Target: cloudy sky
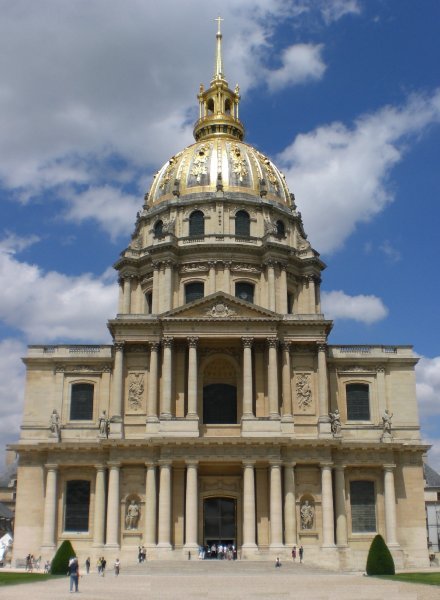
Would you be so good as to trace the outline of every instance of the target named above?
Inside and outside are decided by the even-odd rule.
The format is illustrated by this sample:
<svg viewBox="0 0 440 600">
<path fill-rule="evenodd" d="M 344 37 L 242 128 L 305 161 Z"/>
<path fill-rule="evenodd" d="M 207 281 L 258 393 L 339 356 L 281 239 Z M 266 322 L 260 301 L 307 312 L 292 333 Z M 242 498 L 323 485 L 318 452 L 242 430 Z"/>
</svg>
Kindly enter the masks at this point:
<svg viewBox="0 0 440 600">
<path fill-rule="evenodd" d="M 434 445 L 428 461 L 440 471 L 440 333 L 438 268 L 435 256 L 440 253 L 439 219 L 440 173 L 440 87 L 438 61 L 440 46 L 440 2 L 434 0 L 184 0 L 0 0 L 0 206 L 0 448 L 18 437 L 24 385 L 21 359 L 28 343 L 110 343 L 105 319 L 115 316 L 117 291 L 111 266 L 126 245 L 153 174 L 174 153 L 192 142 L 192 127 L 197 115 L 196 94 L 201 81 L 208 85 L 214 69 L 215 18 L 220 11 L 223 19 L 225 73 L 230 85 L 241 84 L 241 114 L 249 142 L 271 156 L 284 172 L 297 200 L 311 242 L 328 266 L 324 273 L 323 294 L 325 315 L 336 320 L 330 343 L 412 344 L 421 361 L 416 369 L 423 438 Z"/>
</svg>

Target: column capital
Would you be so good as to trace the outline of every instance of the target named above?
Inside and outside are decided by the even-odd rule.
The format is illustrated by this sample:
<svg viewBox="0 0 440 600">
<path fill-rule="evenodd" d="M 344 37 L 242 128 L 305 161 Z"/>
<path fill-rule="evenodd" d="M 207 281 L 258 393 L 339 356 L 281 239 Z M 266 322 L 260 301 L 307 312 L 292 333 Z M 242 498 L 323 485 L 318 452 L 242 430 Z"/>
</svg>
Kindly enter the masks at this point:
<svg viewBox="0 0 440 600">
<path fill-rule="evenodd" d="M 283 466 L 283 462 L 281 460 L 275 459 L 273 460 L 269 460 L 268 463 L 271 468 L 280 468 Z"/>
<path fill-rule="evenodd" d="M 170 336 L 166 336 L 162 338 L 163 346 L 166 348 L 171 348 L 173 344 L 174 338 Z"/>
<path fill-rule="evenodd" d="M 147 469 L 155 468 L 157 465 L 158 464 L 154 461 L 146 461 L 144 464 Z"/>
<path fill-rule="evenodd" d="M 318 342 L 317 345 L 318 352 L 322 352 L 327 353 L 328 346 L 327 343 L 323 342 Z"/>
<path fill-rule="evenodd" d="M 335 470 L 336 471 L 345 471 L 346 467 L 347 467 L 346 465 L 336 464 L 337 465 L 333 465 L 333 467 Z"/>
<path fill-rule="evenodd" d="M 385 373 L 385 366 L 381 365 L 377 365 L 379 366 L 376 366 L 376 372 L 379 373 Z"/>
<path fill-rule="evenodd" d="M 217 262 L 218 261 L 208 261 L 208 267 L 211 269 L 215 269 Z"/>
<path fill-rule="evenodd" d="M 330 462 L 321 462 L 320 465 L 321 469 L 330 469 L 330 470 L 334 467 L 334 463 Z"/>
<path fill-rule="evenodd" d="M 187 459 L 185 462 L 186 466 L 189 467 L 198 467 L 199 463 L 199 460 L 197 459 Z"/>
<path fill-rule="evenodd" d="M 251 468 L 255 467 L 255 465 L 256 461 L 251 459 L 244 459 L 243 458 L 242 463 L 243 468 Z"/>
<path fill-rule="evenodd" d="M 158 466 L 162 468 L 167 468 L 165 467 L 171 468 L 172 466 L 172 460 L 170 459 L 159 459 L 157 462 Z"/>
<path fill-rule="evenodd" d="M 242 337 L 241 340 L 242 338 L 243 347 L 246 348 L 251 348 L 253 344 L 254 340 L 254 338 L 252 337 Z"/>
<path fill-rule="evenodd" d="M 198 344 L 199 338 L 200 337 L 187 337 L 188 346 L 194 348 L 196 348 Z"/>
<path fill-rule="evenodd" d="M 292 345 L 292 342 L 288 341 L 284 341 L 280 344 L 283 351 L 290 353 Z"/>
<path fill-rule="evenodd" d="M 107 464 L 108 468 L 113 469 L 120 469 L 121 467 L 121 463 L 118 461 L 109 461 Z"/>
<path fill-rule="evenodd" d="M 46 470 L 49 471 L 54 471 L 58 470 L 59 466 L 57 463 L 48 463 L 44 465 Z"/>
<path fill-rule="evenodd" d="M 160 270 L 160 262 L 158 261 L 154 261 L 152 262 L 153 270 L 158 271 Z"/>
<path fill-rule="evenodd" d="M 275 268 L 276 264 L 277 264 L 275 260 L 271 259 L 267 259 L 263 264 L 268 268 Z"/>
<path fill-rule="evenodd" d="M 95 464 L 94 466 L 97 471 L 105 471 L 107 467 L 106 465 L 102 464 Z"/>
<path fill-rule="evenodd" d="M 121 341 L 120 342 L 116 342 L 114 343 L 114 347 L 116 352 L 120 352 L 123 351 L 125 344 L 125 342 Z"/>
<path fill-rule="evenodd" d="M 160 347 L 160 342 L 154 341 L 156 342 L 149 342 L 148 344 L 150 348 L 150 351 L 157 352 L 159 352 L 158 351 Z"/>
<path fill-rule="evenodd" d="M 277 338 L 275 337 L 271 337 L 266 339 L 267 344 L 269 347 L 270 348 L 277 348 L 278 344 L 279 343 Z"/>
<path fill-rule="evenodd" d="M 383 470 L 386 472 L 391 472 L 396 468 L 396 464 L 391 464 L 391 463 L 389 464 L 384 464 L 383 466 Z"/>
<path fill-rule="evenodd" d="M 295 468 L 297 464 L 295 461 L 285 461 L 282 463 L 284 467 L 291 468 Z"/>
</svg>

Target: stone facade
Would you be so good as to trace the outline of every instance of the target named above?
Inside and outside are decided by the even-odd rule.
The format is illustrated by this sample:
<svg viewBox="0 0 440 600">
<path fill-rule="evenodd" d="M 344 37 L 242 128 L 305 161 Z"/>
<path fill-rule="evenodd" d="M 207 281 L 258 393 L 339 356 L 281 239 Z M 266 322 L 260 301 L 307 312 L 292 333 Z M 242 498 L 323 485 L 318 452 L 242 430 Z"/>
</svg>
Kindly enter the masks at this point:
<svg viewBox="0 0 440 600">
<path fill-rule="evenodd" d="M 239 93 L 229 89 L 221 71 L 221 33 L 217 34 L 217 71 L 208 90 L 200 89 L 200 117 L 195 127 L 196 143 L 170 159 L 156 176 L 137 219 L 131 242 L 115 265 L 120 277 L 119 314 L 108 322 L 113 345 L 30 346 L 26 359 L 27 380 L 21 439 L 15 447 L 19 454 L 14 555 L 17 560 L 30 552 L 49 559 L 63 539 L 70 539 L 79 555 L 136 560 L 138 545 L 146 546 L 149 558 L 182 559 L 215 541 L 236 546 L 242 559 L 273 559 L 274 555 L 289 556 L 293 545 L 304 545 L 308 560 L 337 569 L 363 569 L 371 540 L 377 532 L 384 536 L 399 568 L 428 565 L 423 494 L 423 466 L 414 377 L 415 356 L 410 346 L 331 346 L 327 341 L 332 325 L 320 311 L 320 282 L 324 264 L 307 239 L 300 214 L 280 172 L 265 156 L 243 142 L 244 129 L 238 118 Z"/>
</svg>

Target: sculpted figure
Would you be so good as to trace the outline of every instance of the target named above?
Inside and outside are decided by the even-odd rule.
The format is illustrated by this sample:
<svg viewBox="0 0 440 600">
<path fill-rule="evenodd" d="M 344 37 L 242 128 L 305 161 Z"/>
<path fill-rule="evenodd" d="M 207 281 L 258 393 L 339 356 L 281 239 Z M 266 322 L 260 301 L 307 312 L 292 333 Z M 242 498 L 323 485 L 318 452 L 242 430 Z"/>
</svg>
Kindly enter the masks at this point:
<svg viewBox="0 0 440 600">
<path fill-rule="evenodd" d="M 54 409 L 50 417 L 50 430 L 54 436 L 56 436 L 59 441 L 60 439 L 61 433 L 61 429 L 60 418 L 58 414 L 56 409 Z"/>
<path fill-rule="evenodd" d="M 301 515 L 301 529 L 312 529 L 314 521 L 314 507 L 310 504 L 308 500 L 306 500 L 301 507 L 300 513 Z"/>
<path fill-rule="evenodd" d="M 127 509 L 126 520 L 126 529 L 137 529 L 138 519 L 139 521 L 140 512 L 138 504 L 132 499 Z"/>
<path fill-rule="evenodd" d="M 385 410 L 382 416 L 383 428 L 383 433 L 387 433 L 391 434 L 392 422 L 393 413 L 389 413 L 388 409 L 385 409 Z"/>
<path fill-rule="evenodd" d="M 337 408 L 334 412 L 330 412 L 329 415 L 331 423 L 331 430 L 333 434 L 333 435 L 337 435 L 340 433 L 341 429 L 341 425 L 340 414 L 338 409 Z"/>
<path fill-rule="evenodd" d="M 110 423 L 105 410 L 103 410 L 99 418 L 99 432 L 101 436 L 104 436 L 108 438 L 109 433 L 109 429 Z"/>
</svg>

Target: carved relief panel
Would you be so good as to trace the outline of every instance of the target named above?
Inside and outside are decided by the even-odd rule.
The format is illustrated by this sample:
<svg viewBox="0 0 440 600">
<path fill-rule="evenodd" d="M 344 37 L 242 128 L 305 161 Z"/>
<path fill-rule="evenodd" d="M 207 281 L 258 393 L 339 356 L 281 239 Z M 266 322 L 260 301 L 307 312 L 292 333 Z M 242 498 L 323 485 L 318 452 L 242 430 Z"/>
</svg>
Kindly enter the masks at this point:
<svg viewBox="0 0 440 600">
<path fill-rule="evenodd" d="M 316 393 L 314 383 L 314 373 L 312 372 L 302 370 L 294 372 L 294 383 L 293 387 L 294 397 L 294 413 L 301 415 L 313 415 L 316 411 Z"/>
</svg>

